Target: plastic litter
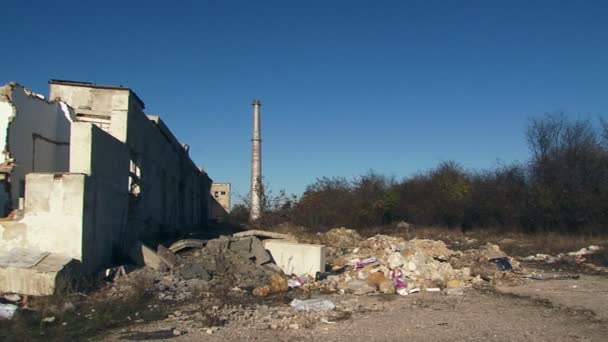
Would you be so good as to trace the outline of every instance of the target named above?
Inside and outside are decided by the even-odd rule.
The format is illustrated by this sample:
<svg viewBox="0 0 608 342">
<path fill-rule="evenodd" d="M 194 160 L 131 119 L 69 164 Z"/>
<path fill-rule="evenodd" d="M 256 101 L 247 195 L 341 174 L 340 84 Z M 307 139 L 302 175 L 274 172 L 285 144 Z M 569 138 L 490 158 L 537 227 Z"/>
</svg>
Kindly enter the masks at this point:
<svg viewBox="0 0 608 342">
<path fill-rule="evenodd" d="M 323 299 L 315 299 L 301 300 L 295 299 L 289 304 L 297 311 L 327 311 L 335 309 L 335 304 L 329 300 Z"/>
<path fill-rule="evenodd" d="M 512 270 L 512 266 L 508 259 L 509 258 L 492 258 L 494 259 L 490 259 L 489 262 L 495 263 L 499 271 L 505 271 Z"/>
<path fill-rule="evenodd" d="M 524 277 L 533 280 L 575 280 L 580 278 L 580 276 L 578 275 L 564 275 L 548 276 L 537 275 L 533 275 Z"/>
<path fill-rule="evenodd" d="M 293 288 L 295 288 L 300 287 L 305 284 L 308 283 L 308 278 L 306 275 L 302 275 L 293 279 L 290 279 L 286 282 L 288 282 L 288 287 Z"/>
<path fill-rule="evenodd" d="M 378 261 L 376 257 L 369 257 L 371 258 L 367 258 L 359 262 L 356 262 L 354 266 L 355 266 L 356 269 L 360 268 Z"/>
<path fill-rule="evenodd" d="M 8 320 L 12 319 L 18 309 L 18 306 L 13 304 L 0 304 L 0 319 L 8 319 Z"/>
<path fill-rule="evenodd" d="M 400 295 L 407 295 L 409 294 L 407 290 L 407 285 L 404 279 L 403 278 L 403 273 L 401 269 L 400 268 L 396 268 L 392 270 L 391 275 L 392 280 L 395 288 L 396 293 Z"/>
</svg>

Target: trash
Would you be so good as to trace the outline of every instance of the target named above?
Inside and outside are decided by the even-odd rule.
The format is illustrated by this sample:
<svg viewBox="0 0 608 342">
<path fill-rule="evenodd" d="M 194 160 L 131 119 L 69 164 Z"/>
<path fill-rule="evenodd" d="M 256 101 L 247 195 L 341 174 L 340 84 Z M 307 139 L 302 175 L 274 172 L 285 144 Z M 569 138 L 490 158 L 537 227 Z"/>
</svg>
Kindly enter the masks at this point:
<svg viewBox="0 0 608 342">
<path fill-rule="evenodd" d="M 335 309 L 335 304 L 329 300 L 323 299 L 312 299 L 302 300 L 294 299 L 290 305 L 297 311 L 327 311 Z"/>
<path fill-rule="evenodd" d="M 525 278 L 533 280 L 576 280 L 580 278 L 580 275 L 562 275 L 548 276 L 536 275 L 532 275 L 530 276 L 526 276 Z"/>
<path fill-rule="evenodd" d="M 290 288 L 295 288 L 300 287 L 305 284 L 308 283 L 308 277 L 305 275 L 303 275 L 292 279 L 290 279 L 287 281 Z"/>
<path fill-rule="evenodd" d="M 0 319 L 8 319 L 8 320 L 12 319 L 18 309 L 18 306 L 13 304 L 0 304 Z"/>
<path fill-rule="evenodd" d="M 396 268 L 392 270 L 391 276 L 394 286 L 396 293 L 397 293 L 401 295 L 406 295 L 408 294 L 407 289 L 407 285 L 404 279 L 403 278 L 403 273 L 400 268 Z"/>
<path fill-rule="evenodd" d="M 177 241 L 171 245 L 168 249 L 174 253 L 176 253 L 184 249 L 191 248 L 200 248 L 204 246 L 207 241 L 206 240 L 194 239 L 185 239 Z"/>
<path fill-rule="evenodd" d="M 337 275 L 344 272 L 345 271 L 350 267 L 348 264 L 337 269 L 332 270 L 324 272 L 317 272 L 315 276 L 315 281 L 317 281 L 325 279 L 329 276 L 333 275 Z"/>
<path fill-rule="evenodd" d="M 488 261 L 494 263 L 495 263 L 497 267 L 498 270 L 503 271 L 507 271 L 512 269 L 511 263 L 510 263 L 508 258 L 506 257 L 502 257 L 504 258 L 493 258 Z"/>
<path fill-rule="evenodd" d="M 355 269 L 361 268 L 370 264 L 377 262 L 378 259 L 374 257 L 370 257 L 368 258 L 363 260 L 359 262 L 355 262 L 354 267 L 355 265 Z"/>
<path fill-rule="evenodd" d="M 46 317 L 41 320 L 41 322 L 46 323 L 53 323 L 55 321 L 55 317 L 53 316 L 49 316 L 51 317 Z"/>
<path fill-rule="evenodd" d="M 17 294 L 6 294 L 2 297 L 6 300 L 12 302 L 19 302 L 21 300 L 21 296 Z"/>
<path fill-rule="evenodd" d="M 428 292 L 439 292 L 442 290 L 439 288 L 426 288 L 425 291 Z"/>
<path fill-rule="evenodd" d="M 120 278 L 127 275 L 127 274 L 126 270 L 124 266 L 118 266 L 120 267 L 115 267 L 106 269 L 103 274 L 103 278 L 113 282 L 117 281 Z"/>
</svg>

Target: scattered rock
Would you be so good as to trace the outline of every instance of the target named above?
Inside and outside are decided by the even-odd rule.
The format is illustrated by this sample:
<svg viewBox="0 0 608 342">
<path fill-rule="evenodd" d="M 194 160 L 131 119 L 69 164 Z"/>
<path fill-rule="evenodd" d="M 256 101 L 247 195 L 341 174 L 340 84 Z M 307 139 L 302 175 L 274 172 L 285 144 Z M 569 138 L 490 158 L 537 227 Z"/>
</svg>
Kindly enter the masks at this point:
<svg viewBox="0 0 608 342">
<path fill-rule="evenodd" d="M 253 295 L 257 297 L 266 297 L 270 294 L 272 290 L 271 290 L 270 286 L 261 286 L 263 287 L 258 287 L 253 290 Z"/>
</svg>

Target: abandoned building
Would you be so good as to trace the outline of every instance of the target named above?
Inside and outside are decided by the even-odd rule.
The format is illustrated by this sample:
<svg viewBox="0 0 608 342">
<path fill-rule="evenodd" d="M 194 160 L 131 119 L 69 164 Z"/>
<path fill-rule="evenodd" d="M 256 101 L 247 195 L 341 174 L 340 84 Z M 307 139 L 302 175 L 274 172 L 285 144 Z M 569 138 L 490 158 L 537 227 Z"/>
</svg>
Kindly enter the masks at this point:
<svg viewBox="0 0 608 342">
<path fill-rule="evenodd" d="M 212 219 L 225 215 L 230 206 L 230 184 L 223 183 L 215 190 L 212 181 L 203 169 L 196 166 L 188 155 L 188 145 L 181 145 L 159 116 L 146 115 L 144 102 L 130 88 L 119 86 L 104 86 L 86 82 L 51 80 L 49 100 L 15 83 L 0 87 L 0 140 L 4 146 L 0 162 L 0 217 L 0 263 L 0 287 L 9 290 L 18 287 L 21 293 L 45 293 L 58 275 L 75 262 L 80 272 L 91 273 L 111 264 L 118 256 L 126 255 L 135 242 L 203 227 Z M 221 194 L 216 200 L 215 191 Z"/>
<path fill-rule="evenodd" d="M 217 183 L 213 182 L 211 186 L 211 192 L 212 196 L 215 200 L 215 202 L 212 202 L 211 209 L 211 215 L 212 219 L 217 220 L 223 220 L 227 215 L 230 211 L 231 203 L 230 201 L 231 185 L 230 183 Z"/>
</svg>

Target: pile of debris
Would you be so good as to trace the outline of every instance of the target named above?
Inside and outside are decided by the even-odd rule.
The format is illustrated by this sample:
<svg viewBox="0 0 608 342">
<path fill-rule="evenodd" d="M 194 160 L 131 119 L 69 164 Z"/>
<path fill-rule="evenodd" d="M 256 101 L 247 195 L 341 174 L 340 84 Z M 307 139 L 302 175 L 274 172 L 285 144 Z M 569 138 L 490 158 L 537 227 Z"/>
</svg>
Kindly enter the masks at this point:
<svg viewBox="0 0 608 342">
<path fill-rule="evenodd" d="M 579 264 L 586 262 L 589 256 L 597 253 L 603 250 L 601 246 L 591 245 L 580 250 L 566 253 L 560 253 L 555 256 L 550 255 L 546 254 L 541 254 L 531 255 L 524 258 L 521 260 L 528 261 L 543 261 L 546 263 L 551 264 L 556 263 L 561 261 L 575 263 Z"/>
<path fill-rule="evenodd" d="M 377 292 L 407 294 L 422 291 L 443 291 L 449 294 L 461 294 L 464 287 L 474 283 L 518 283 L 522 281 L 520 265 L 516 260 L 507 256 L 498 246 L 490 244 L 463 252 L 450 250 L 442 241 L 419 239 L 406 240 L 402 238 L 380 235 L 364 239 L 355 231 L 344 228 L 338 228 L 328 231 L 321 239 L 330 246 L 328 250 L 328 260 L 333 266 L 331 270 L 317 276 L 317 281 L 314 285 L 327 290 L 337 290 L 359 294 L 364 294 Z"/>
</svg>

